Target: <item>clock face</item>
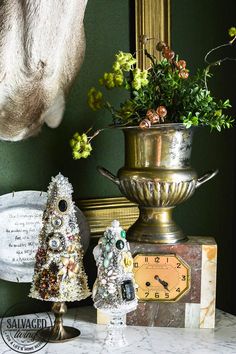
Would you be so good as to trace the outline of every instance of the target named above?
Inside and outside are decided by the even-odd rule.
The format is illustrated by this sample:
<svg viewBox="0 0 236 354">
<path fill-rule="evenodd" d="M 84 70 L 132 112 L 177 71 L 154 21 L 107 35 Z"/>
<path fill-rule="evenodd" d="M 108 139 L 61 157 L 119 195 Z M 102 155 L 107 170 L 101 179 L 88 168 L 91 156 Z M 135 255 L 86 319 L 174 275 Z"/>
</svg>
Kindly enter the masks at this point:
<svg viewBox="0 0 236 354">
<path fill-rule="evenodd" d="M 138 286 L 137 294 L 140 301 L 176 301 L 185 294 L 190 288 L 190 268 L 180 257 L 173 254 L 137 254 L 134 258 L 134 266 L 133 270 L 136 283 Z"/>
</svg>

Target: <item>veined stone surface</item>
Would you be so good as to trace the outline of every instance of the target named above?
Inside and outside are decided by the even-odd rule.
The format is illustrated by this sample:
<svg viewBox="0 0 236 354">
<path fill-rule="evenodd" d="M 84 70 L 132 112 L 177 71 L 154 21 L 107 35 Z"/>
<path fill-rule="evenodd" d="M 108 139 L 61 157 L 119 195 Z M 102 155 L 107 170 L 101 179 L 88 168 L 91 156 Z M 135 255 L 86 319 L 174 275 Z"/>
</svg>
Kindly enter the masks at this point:
<svg viewBox="0 0 236 354">
<path fill-rule="evenodd" d="M 202 272 L 201 293 L 200 316 L 200 328 L 214 328 L 215 322 L 215 312 L 216 290 L 216 280 L 217 258 L 217 249 L 216 245 L 202 245 Z"/>
<path fill-rule="evenodd" d="M 53 354 L 91 354 L 89 353 L 98 354 L 132 354 L 180 354 L 235 354 L 236 342 L 236 317 L 218 310 L 216 312 L 216 326 L 215 330 L 210 329 L 161 328 L 129 326 L 125 328 L 125 335 L 128 343 L 127 346 L 121 348 L 115 347 L 109 348 L 106 343 L 106 326 L 96 324 L 96 312 L 94 308 L 90 307 L 81 307 L 79 308 L 69 309 L 63 320 L 65 325 L 77 328 L 81 331 L 81 335 L 73 340 L 58 344 L 50 343 L 45 346 L 42 353 Z M 0 335 L 0 353 L 8 353 L 10 351 Z M 32 316 L 26 314 L 26 318 Z"/>
<path fill-rule="evenodd" d="M 130 245 L 132 254 L 135 255 L 140 253 L 161 254 L 175 254 L 181 257 L 191 268 L 191 286 L 188 292 L 175 302 L 167 302 L 151 301 L 139 302 L 137 310 L 127 314 L 127 324 L 131 325 L 163 327 L 210 328 L 214 328 L 215 322 L 216 271 L 216 265 L 217 247 L 213 237 L 206 237 L 190 236 L 187 241 L 175 244 L 144 244 L 131 242 Z"/>
</svg>

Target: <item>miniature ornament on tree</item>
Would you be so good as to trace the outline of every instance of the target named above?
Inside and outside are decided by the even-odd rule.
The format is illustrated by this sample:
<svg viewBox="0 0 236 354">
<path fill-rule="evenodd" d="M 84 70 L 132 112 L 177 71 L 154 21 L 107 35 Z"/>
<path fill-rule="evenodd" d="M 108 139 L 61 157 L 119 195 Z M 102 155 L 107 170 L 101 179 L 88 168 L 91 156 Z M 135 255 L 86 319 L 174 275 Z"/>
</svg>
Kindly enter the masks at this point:
<svg viewBox="0 0 236 354">
<path fill-rule="evenodd" d="M 43 215 L 43 225 L 39 237 L 39 246 L 36 255 L 36 260 L 33 281 L 29 296 L 41 300 L 54 302 L 52 309 L 56 318 L 54 326 L 40 331 L 40 336 L 50 341 L 55 342 L 71 339 L 80 334 L 79 330 L 69 327 L 63 327 L 62 322 L 62 316 L 66 311 L 65 301 L 79 301 L 88 297 L 90 293 L 87 282 L 87 276 L 84 270 L 83 263 L 83 250 L 79 230 L 75 213 L 75 207 L 72 198 L 73 189 L 67 178 L 59 173 L 51 182 L 48 188 L 48 196 L 46 208 Z"/>
<path fill-rule="evenodd" d="M 108 327 L 108 334 L 106 340 L 106 344 L 114 346 L 122 346 L 127 344 L 124 334 L 124 315 L 136 309 L 137 305 L 136 290 L 135 291 L 136 286 L 132 270 L 133 270 L 133 259 L 130 250 L 129 244 L 126 239 L 126 233 L 120 226 L 118 221 L 114 220 L 111 226 L 106 229 L 103 236 L 99 240 L 98 245 L 95 247 L 93 252 L 98 270 L 97 277 L 93 287 L 93 291 L 92 295 L 95 308 L 105 313 L 109 316 L 110 320 Z"/>
</svg>

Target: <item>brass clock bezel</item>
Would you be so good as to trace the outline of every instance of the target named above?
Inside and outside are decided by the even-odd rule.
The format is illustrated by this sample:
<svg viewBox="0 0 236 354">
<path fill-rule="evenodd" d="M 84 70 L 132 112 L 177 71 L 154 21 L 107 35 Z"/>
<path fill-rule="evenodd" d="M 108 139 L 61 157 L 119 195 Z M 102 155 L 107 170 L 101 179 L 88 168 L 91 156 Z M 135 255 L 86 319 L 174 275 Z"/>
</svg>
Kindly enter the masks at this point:
<svg viewBox="0 0 236 354">
<path fill-rule="evenodd" d="M 176 302 L 190 291 L 191 285 L 191 269 L 189 265 L 183 260 L 181 256 L 180 256 L 175 253 L 136 253 L 133 257 L 133 265 L 134 263 L 133 271 L 134 277 L 135 279 L 135 274 L 136 272 L 134 271 L 135 267 L 135 258 L 138 256 L 147 257 L 151 256 L 154 257 L 166 257 L 166 258 L 170 257 L 174 257 L 185 267 L 187 271 L 187 275 L 186 286 L 175 298 L 171 299 L 167 299 L 163 298 L 159 299 L 138 298 L 139 302 Z M 138 285 L 140 284 L 136 283 L 138 287 Z"/>
</svg>

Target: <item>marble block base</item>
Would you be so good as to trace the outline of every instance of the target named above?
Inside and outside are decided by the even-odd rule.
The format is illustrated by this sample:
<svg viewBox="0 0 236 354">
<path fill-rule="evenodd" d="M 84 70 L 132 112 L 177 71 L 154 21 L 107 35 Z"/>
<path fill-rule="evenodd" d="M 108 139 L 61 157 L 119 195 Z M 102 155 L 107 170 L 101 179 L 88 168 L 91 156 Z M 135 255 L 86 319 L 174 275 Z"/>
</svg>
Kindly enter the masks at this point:
<svg viewBox="0 0 236 354">
<path fill-rule="evenodd" d="M 196 328 L 214 328 L 215 324 L 215 308 L 216 286 L 217 246 L 214 239 L 210 237 L 203 237 L 193 236 L 188 238 L 188 242 L 175 244 L 152 244 L 130 243 L 131 251 L 133 255 L 140 253 L 157 253 L 178 254 L 191 268 L 191 286 L 189 291 L 176 302 L 163 302 L 155 301 L 139 302 L 137 309 L 126 316 L 126 325 L 146 326 Z M 107 323 L 107 319 L 98 310 L 97 319 L 97 323 Z"/>
</svg>

